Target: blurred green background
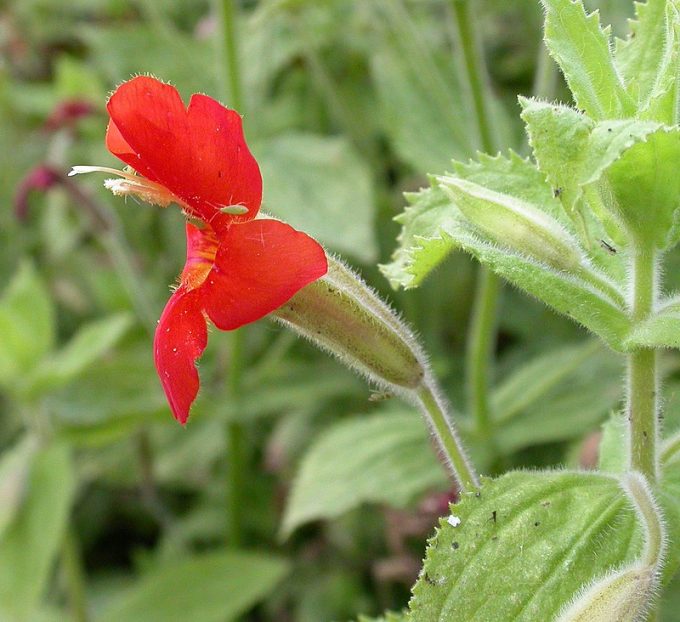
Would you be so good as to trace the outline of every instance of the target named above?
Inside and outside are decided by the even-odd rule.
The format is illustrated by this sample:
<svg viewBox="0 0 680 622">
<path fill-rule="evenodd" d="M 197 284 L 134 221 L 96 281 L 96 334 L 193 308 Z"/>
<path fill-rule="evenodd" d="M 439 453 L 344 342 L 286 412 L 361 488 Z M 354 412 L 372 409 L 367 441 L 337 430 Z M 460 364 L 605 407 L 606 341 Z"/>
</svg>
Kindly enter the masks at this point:
<svg viewBox="0 0 680 622">
<path fill-rule="evenodd" d="M 420 566 L 425 540 L 454 495 L 418 415 L 394 399 L 384 399 L 330 358 L 265 319 L 243 330 L 243 372 L 236 392 L 229 374 L 234 336 L 214 330 L 201 364 L 202 390 L 186 430 L 173 421 L 153 369 L 151 342 L 154 326 L 184 261 L 183 217 L 177 208 L 163 210 L 109 196 L 96 176 L 65 178 L 72 164 L 120 166 L 104 147 L 106 94 L 134 74 L 150 73 L 177 86 L 185 98 L 199 90 L 232 105 L 220 6 L 197 0 L 5 0 L 0 10 L 0 621 L 222 621 L 235 619 L 310 622 L 353 619 L 403 607 Z M 418 291 L 392 292 L 377 266 L 392 254 L 400 227 L 392 220 L 404 207 L 402 193 L 427 184 L 426 173 L 444 172 L 451 158 L 469 159 L 478 147 L 467 90 L 462 82 L 449 0 L 255 0 L 238 3 L 236 32 L 246 137 L 262 168 L 265 186 L 264 209 L 309 233 L 354 265 L 418 330 L 466 435 L 462 358 L 476 267 L 463 255 L 455 255 Z M 619 401 L 621 361 L 589 342 L 579 328 L 509 288 L 503 296 L 493 403 L 498 421 L 493 453 L 487 440 L 466 434 L 484 474 L 517 466 L 592 463 L 586 444 Z M 542 12 L 536 0 L 485 0 L 474 6 L 494 91 L 499 143 L 526 153 L 515 95 L 531 94 L 539 61 Z M 235 422 L 242 433 L 242 498 L 237 512 L 230 511 L 228 433 Z M 632 2 L 590 2 L 621 33 Z M 671 420 L 676 387 L 670 380 L 668 400 Z M 526 392 L 539 370 L 546 378 Z M 566 98 L 555 74 L 555 97 Z"/>
</svg>

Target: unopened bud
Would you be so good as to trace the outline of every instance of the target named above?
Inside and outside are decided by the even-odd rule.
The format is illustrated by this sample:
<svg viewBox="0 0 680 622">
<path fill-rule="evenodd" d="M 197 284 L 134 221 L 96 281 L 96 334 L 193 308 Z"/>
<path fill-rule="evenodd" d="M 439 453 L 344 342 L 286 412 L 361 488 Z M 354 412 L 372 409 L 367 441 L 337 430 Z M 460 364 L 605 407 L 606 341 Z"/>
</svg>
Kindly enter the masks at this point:
<svg viewBox="0 0 680 622">
<path fill-rule="evenodd" d="M 559 617 L 557 622 L 637 622 L 644 619 L 657 590 L 666 547 L 665 525 L 647 482 L 640 474 L 633 472 L 623 476 L 621 484 L 633 506 L 644 530 L 644 545 L 641 558 L 629 565 L 608 574 L 593 583 L 580 594 L 575 599 Z"/>
<path fill-rule="evenodd" d="M 421 387 L 426 371 L 425 358 L 412 332 L 396 315 L 361 279 L 337 259 L 329 257 L 327 275 L 302 289 L 285 304 L 272 314 L 277 319 L 332 353 L 373 380 L 396 391 L 411 390 Z"/>
<path fill-rule="evenodd" d="M 643 614 L 647 611 L 656 583 L 656 572 L 654 568 L 637 565 L 612 574 L 601 580 L 580 596 L 573 605 L 558 618 L 558 622 L 636 622 L 643 619 Z"/>
<path fill-rule="evenodd" d="M 582 254 L 578 251 L 579 243 L 559 223 L 547 214 L 528 203 L 517 198 L 493 191 L 468 181 L 452 176 L 443 176 L 438 178 L 439 184 L 452 198 L 456 206 L 470 222 L 494 243 L 530 257 L 561 271 L 570 271 L 580 266 L 583 259 Z"/>
</svg>

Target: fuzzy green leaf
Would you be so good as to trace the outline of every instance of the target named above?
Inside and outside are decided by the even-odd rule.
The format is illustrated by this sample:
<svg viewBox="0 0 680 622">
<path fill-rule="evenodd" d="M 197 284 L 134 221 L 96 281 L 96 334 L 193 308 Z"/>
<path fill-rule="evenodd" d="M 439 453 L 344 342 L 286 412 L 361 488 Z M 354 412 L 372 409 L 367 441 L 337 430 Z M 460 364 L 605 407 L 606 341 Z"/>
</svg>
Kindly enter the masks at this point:
<svg viewBox="0 0 680 622">
<path fill-rule="evenodd" d="M 46 586 L 54 559 L 62 540 L 67 524 L 68 516 L 76 485 L 69 449 L 61 444 L 55 444 L 38 452 L 34 457 L 27 485 L 27 493 L 23 503 L 6 529 L 0 543 L 0 620 L 29 620 Z"/>
<path fill-rule="evenodd" d="M 469 494 L 451 508 L 452 514 L 441 522 L 436 535 L 429 543 L 425 564 L 410 604 L 412 620 L 455 620 L 459 622 L 530 622 L 554 619 L 561 609 L 584 584 L 626 561 L 634 559 L 640 549 L 640 535 L 635 514 L 616 479 L 601 475 L 574 473 L 520 473 L 507 474 L 496 480 L 485 480 L 479 495 Z"/>
<path fill-rule="evenodd" d="M 589 221 L 589 214 L 579 209 L 579 202 L 583 195 L 585 187 L 599 181 L 610 166 L 636 143 L 646 140 L 648 136 L 662 127 L 659 123 L 637 120 L 607 121 L 596 123 L 586 116 L 572 108 L 531 99 L 519 98 L 523 108 L 522 117 L 526 124 L 530 142 L 539 168 L 545 175 L 570 217 L 580 224 L 586 224 L 591 237 L 600 235 Z M 619 214 L 598 213 L 612 238 L 620 243 L 622 235 L 616 222 L 620 221 Z M 617 257 L 617 263 L 621 264 L 621 259 Z"/>
<path fill-rule="evenodd" d="M 623 298 L 618 285 L 584 258 L 572 267 L 571 273 L 550 267 L 539 258 L 527 256 L 517 245 L 503 245 L 503 231 L 491 238 L 464 217 L 452 199 L 447 199 L 442 189 L 430 188 L 406 197 L 412 203 L 398 219 L 404 225 L 400 237 L 400 248 L 395 252 L 392 263 L 381 267 L 394 285 L 415 286 L 456 247 L 467 251 L 507 280 L 567 315 L 602 337 L 615 349 L 621 349 L 622 340 L 628 333 L 630 322 L 623 310 Z M 498 196 L 506 188 L 512 189 L 524 178 L 528 185 L 519 198 L 535 196 L 544 197 L 551 192 L 533 166 L 518 158 L 507 160 L 500 158 L 490 159 L 489 171 L 483 176 L 478 167 L 462 167 L 463 174 L 472 171 L 489 184 L 491 191 L 471 182 L 457 183 L 456 197 L 475 203 L 469 209 L 485 210 L 502 199 Z M 544 219 L 552 220 L 555 228 L 562 228 L 573 250 L 579 246 L 564 224 L 563 215 L 553 216 L 559 205 L 556 199 L 549 197 L 539 204 L 531 204 L 531 210 L 541 210 Z M 540 244 L 535 243 L 532 248 L 540 253 Z M 550 256 L 551 250 L 548 246 L 545 250 Z"/>
<path fill-rule="evenodd" d="M 645 320 L 635 325 L 625 343 L 627 348 L 632 349 L 643 347 L 660 348 L 680 348 L 680 302 L 674 299 L 665 305 L 658 311 Z"/>
<path fill-rule="evenodd" d="M 680 204 L 680 181 L 675 173 L 675 163 L 680 156 L 680 131 L 654 122 L 635 119 L 594 123 L 587 117 L 570 108 L 531 100 L 522 100 L 524 108 L 522 115 L 525 120 L 538 165 L 561 197 L 568 213 L 572 213 L 586 186 L 606 178 L 613 199 L 607 202 L 608 216 L 627 230 L 632 237 L 661 248 L 675 241 L 678 235 L 675 224 L 675 211 Z"/>
<path fill-rule="evenodd" d="M 521 116 L 526 124 L 530 142 L 538 167 L 545 175 L 555 194 L 563 204 L 567 213 L 573 218 L 577 202 L 581 195 L 580 180 L 582 176 L 582 169 L 589 139 L 594 123 L 591 119 L 570 107 L 520 97 L 519 101 L 523 109 Z"/>
<path fill-rule="evenodd" d="M 616 71 L 610 48 L 610 28 L 601 29 L 598 12 L 587 14 L 581 0 L 541 0 L 546 10 L 545 33 L 545 41 L 551 55 L 559 65 L 573 94 L 576 104 L 595 120 L 621 118 L 632 115 L 634 111 L 633 103 Z"/>
<path fill-rule="evenodd" d="M 636 143 L 629 149 L 607 169 L 607 177 L 617 210 L 627 229 L 646 247 L 664 248 L 675 243 L 679 234 L 675 214 L 680 204 L 680 178 L 677 174 L 677 163 L 680 159 L 680 129 L 663 127 L 648 135 L 645 141 Z"/>
<path fill-rule="evenodd" d="M 403 225 L 398 240 L 399 246 L 393 253 L 391 262 L 380 266 L 381 270 L 395 288 L 401 286 L 407 288 L 417 287 L 435 268 L 439 266 L 456 247 L 455 241 L 442 234 L 443 225 L 451 218 L 452 201 L 440 187 L 421 188 L 420 192 L 405 194 L 408 205 L 403 213 L 395 219 Z"/>
<path fill-rule="evenodd" d="M 179 617 L 194 622 L 227 622 L 237 618 L 264 598 L 287 573 L 288 567 L 284 561 L 273 557 L 249 553 L 231 552 L 214 552 L 167 563 L 148 573 L 107 607 L 97 619 L 98 622 L 118 622 L 124 620 L 140 622 L 165 622 Z"/>
<path fill-rule="evenodd" d="M 456 246 L 451 240 L 442 235 L 440 223 L 446 222 L 451 213 L 451 200 L 440 188 L 428 188 L 416 193 L 405 194 L 410 205 L 395 219 L 403 225 L 399 238 L 399 247 L 395 252 L 391 263 L 380 267 L 393 286 L 415 287 L 437 267 Z M 499 155 L 495 157 L 480 154 L 478 162 L 472 161 L 466 164 L 454 162 L 453 167 L 456 176 L 492 190 L 514 196 L 533 204 L 541 206 L 544 211 L 556 219 L 568 230 L 571 226 L 569 221 L 562 213 L 559 201 L 555 198 L 549 185 L 545 183 L 544 175 L 530 162 L 511 151 L 507 157 Z"/>
<path fill-rule="evenodd" d="M 446 485 L 444 469 L 438 464 L 429 442 L 427 429 L 422 420 L 414 413 L 392 412 L 371 417 L 344 421 L 332 427 L 316 440 L 303 459 L 300 469 L 294 482 L 283 520 L 282 533 L 287 536 L 298 526 L 311 520 L 335 517 L 366 502 L 387 503 L 393 506 L 405 506 L 417 495 L 431 488 Z"/>
<path fill-rule="evenodd" d="M 449 212 L 447 221 L 441 225 L 442 233 L 452 238 L 460 248 L 469 252 L 485 265 L 504 278 L 601 336 L 615 349 L 621 349 L 621 340 L 629 331 L 629 320 L 623 310 L 622 296 L 617 287 L 584 260 L 574 264 L 572 256 L 564 259 L 569 262 L 564 269 L 551 267 L 545 262 L 553 257 L 549 248 L 546 261 L 541 257 L 530 257 L 517 246 L 498 246 L 502 239 L 502 232 L 492 239 L 484 237 L 484 233 L 469 222 L 452 207 Z M 468 189 L 458 186 L 458 201 L 463 194 L 468 195 L 464 198 L 477 210 L 493 209 L 494 200 L 468 185 Z M 538 248 L 535 243 L 531 249 Z"/>
<path fill-rule="evenodd" d="M 616 64 L 630 94 L 635 101 L 644 118 L 653 119 L 672 125 L 675 121 L 677 101 L 677 76 L 680 69 L 677 45 L 678 37 L 678 4 L 676 0 L 647 0 L 647 2 L 636 2 L 636 19 L 630 22 L 630 34 L 626 40 L 618 40 L 616 47 Z"/>
</svg>

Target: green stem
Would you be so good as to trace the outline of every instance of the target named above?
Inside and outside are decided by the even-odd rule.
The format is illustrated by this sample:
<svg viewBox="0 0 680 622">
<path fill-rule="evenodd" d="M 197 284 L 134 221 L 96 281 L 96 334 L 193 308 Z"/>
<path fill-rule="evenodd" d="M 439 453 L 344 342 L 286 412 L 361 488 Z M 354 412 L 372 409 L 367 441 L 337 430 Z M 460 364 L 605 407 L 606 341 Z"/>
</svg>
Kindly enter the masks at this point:
<svg viewBox="0 0 680 622">
<path fill-rule="evenodd" d="M 243 514 L 245 462 L 244 440 L 245 432 L 243 424 L 237 421 L 228 421 L 226 430 L 228 470 L 227 475 L 227 532 L 228 544 L 233 547 L 239 547 L 243 540 Z M 229 367 L 228 392 L 237 412 L 242 391 L 243 351 L 245 332 L 242 328 L 230 334 L 231 344 Z"/>
<path fill-rule="evenodd" d="M 641 472 L 652 484 L 657 480 L 658 452 L 657 448 L 658 432 L 657 410 L 658 406 L 657 393 L 658 388 L 657 369 L 657 354 L 655 350 L 646 348 L 637 350 L 628 355 L 628 384 L 627 411 L 629 430 L 629 463 L 631 469 Z M 646 319 L 653 309 L 656 295 L 656 265 L 653 251 L 639 248 L 634 251 L 632 271 L 632 318 L 634 325 Z"/>
<path fill-rule="evenodd" d="M 480 485 L 479 479 L 468 459 L 455 430 L 452 419 L 448 412 L 448 408 L 433 385 L 433 380 L 426 379 L 424 384 L 417 392 L 418 403 L 433 429 L 458 483 L 461 492 L 470 492 L 478 489 Z"/>
<path fill-rule="evenodd" d="M 61 557 L 63 574 L 65 581 L 69 605 L 74 622 L 88 622 L 89 618 L 87 608 L 84 574 L 79 546 L 73 530 L 69 527 L 65 532 L 62 544 L 62 552 Z"/>
<path fill-rule="evenodd" d="M 225 69 L 224 79 L 225 89 L 228 93 L 228 100 L 231 107 L 243 113 L 244 102 L 242 95 L 242 82 L 241 78 L 237 36 L 237 25 L 238 13 L 237 0 L 218 0 L 217 4 L 218 8 L 220 24 L 220 49 L 221 57 L 224 61 L 223 65 Z"/>
<path fill-rule="evenodd" d="M 235 421 L 228 421 L 226 428 L 226 436 L 228 469 L 227 478 L 227 533 L 228 543 L 233 547 L 239 547 L 243 539 L 243 517 L 242 512 L 244 493 L 245 456 L 244 449 L 244 428 L 242 423 Z M 243 114 L 245 103 L 243 99 L 242 80 L 237 36 L 238 8 L 237 0 L 218 0 L 222 59 L 225 70 L 224 77 L 225 91 L 229 92 L 229 104 Z M 228 393 L 237 411 L 242 391 L 243 351 L 245 333 L 242 327 L 231 334 L 231 348 L 229 364 Z"/>
<path fill-rule="evenodd" d="M 452 0 L 452 7 L 455 17 L 456 31 L 462 57 L 462 68 L 477 121 L 479 140 L 482 149 L 488 153 L 492 153 L 495 148 L 495 143 L 492 122 L 493 115 L 489 107 L 491 97 L 488 76 L 480 42 L 475 29 L 469 0 Z"/>
<path fill-rule="evenodd" d="M 476 424 L 478 435 L 490 440 L 493 436 L 489 406 L 489 390 L 492 371 L 493 352 L 495 347 L 496 337 L 497 309 L 501 284 L 498 277 L 482 265 L 479 270 L 468 335 L 465 370 L 469 412 Z M 476 118 L 480 147 L 490 154 L 495 147 L 491 121 L 492 115 L 488 107 L 491 97 L 486 68 L 480 43 L 475 30 L 469 0 L 452 0 L 451 4 L 455 19 L 456 30 L 462 58 L 462 70 Z"/>
<path fill-rule="evenodd" d="M 490 377 L 496 338 L 497 313 L 500 285 L 498 278 L 486 268 L 481 267 L 478 272 L 477 284 L 469 326 L 466 356 L 466 369 L 469 413 L 473 416 L 479 436 L 486 439 L 491 439 L 493 435 L 489 404 L 489 395 Z"/>
</svg>

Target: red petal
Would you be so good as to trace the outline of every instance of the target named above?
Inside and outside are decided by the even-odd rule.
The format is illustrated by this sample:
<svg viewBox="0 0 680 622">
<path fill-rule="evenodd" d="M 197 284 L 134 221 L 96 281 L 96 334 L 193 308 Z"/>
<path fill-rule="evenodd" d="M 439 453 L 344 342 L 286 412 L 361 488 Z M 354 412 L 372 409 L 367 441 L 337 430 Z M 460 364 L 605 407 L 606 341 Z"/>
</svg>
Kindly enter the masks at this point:
<svg viewBox="0 0 680 622">
<path fill-rule="evenodd" d="M 255 216 L 261 203 L 262 181 L 258 165 L 247 147 L 243 134 L 240 114 L 203 95 L 194 95 L 187 110 L 176 89 L 153 78 L 141 76 L 122 84 L 111 97 L 107 106 L 112 121 L 106 140 L 112 152 L 143 175 L 159 182 L 193 209 L 194 214 L 220 231 L 229 223 L 247 220 Z M 239 216 L 220 213 L 219 208 L 238 204 L 247 208 L 249 213 Z"/>
<path fill-rule="evenodd" d="M 231 226 L 219 239 L 219 247 L 215 260 L 215 265 L 201 288 L 204 310 L 219 329 L 229 330 L 259 319 L 282 305 L 304 286 L 324 275 L 327 270 L 327 261 L 323 249 L 315 240 L 284 223 L 274 220 L 262 219 Z"/>
<path fill-rule="evenodd" d="M 154 338 L 154 358 L 157 371 L 174 416 L 181 424 L 185 424 L 189 414 L 189 410 L 198 392 L 200 382 L 195 362 L 201 355 L 207 344 L 207 326 L 200 304 L 200 294 L 198 290 L 188 291 L 180 288 L 170 298 L 161 316 Z"/>
</svg>

